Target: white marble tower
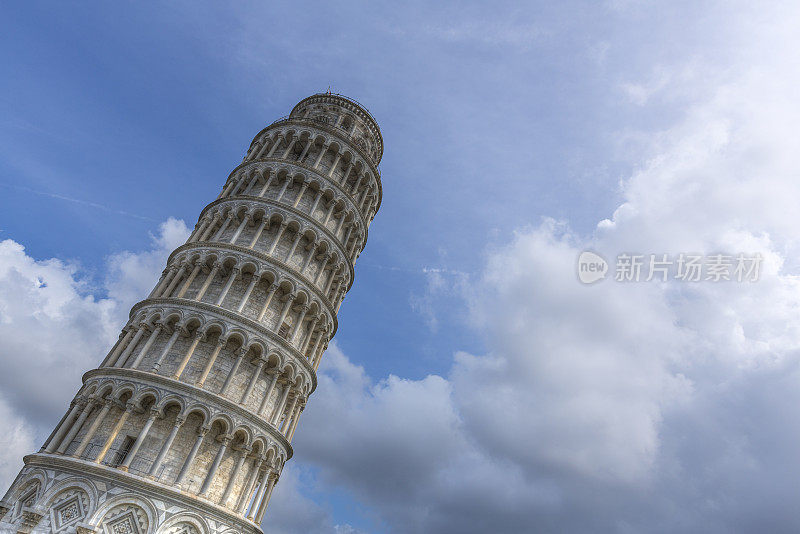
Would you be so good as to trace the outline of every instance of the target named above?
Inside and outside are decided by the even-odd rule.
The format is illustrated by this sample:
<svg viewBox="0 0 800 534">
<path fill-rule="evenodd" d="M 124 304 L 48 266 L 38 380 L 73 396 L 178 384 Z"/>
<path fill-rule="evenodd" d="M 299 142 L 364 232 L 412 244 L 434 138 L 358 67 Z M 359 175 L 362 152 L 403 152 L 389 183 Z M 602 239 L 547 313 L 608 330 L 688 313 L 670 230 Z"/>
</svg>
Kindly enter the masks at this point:
<svg viewBox="0 0 800 534">
<path fill-rule="evenodd" d="M 298 102 L 289 116 L 272 123 L 255 137 L 242 164 L 233 170 L 218 198 L 204 209 L 189 240 L 170 255 L 163 275 L 149 296 L 133 307 L 119 340 L 98 368 L 87 372 L 69 409 L 38 453 L 24 457 L 25 465 L 0 503 L 0 532 L 140 534 L 258 534 L 266 507 L 285 462 L 292 456 L 291 441 L 308 398 L 316 386 L 316 372 L 325 348 L 337 329 L 337 311 L 353 280 L 353 266 L 366 242 L 368 228 L 380 205 L 382 192 L 378 167 L 384 146 L 377 123 L 362 105 L 339 95 L 317 94 Z"/>
</svg>

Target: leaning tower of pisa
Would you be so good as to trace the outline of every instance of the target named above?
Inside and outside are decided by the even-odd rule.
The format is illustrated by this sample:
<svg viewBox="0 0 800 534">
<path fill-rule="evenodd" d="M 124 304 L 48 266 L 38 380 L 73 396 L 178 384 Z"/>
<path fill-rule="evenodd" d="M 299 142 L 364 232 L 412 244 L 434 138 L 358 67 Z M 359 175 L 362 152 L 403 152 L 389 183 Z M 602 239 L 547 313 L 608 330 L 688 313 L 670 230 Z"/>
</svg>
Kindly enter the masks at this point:
<svg viewBox="0 0 800 534">
<path fill-rule="evenodd" d="M 232 171 L 218 198 L 204 208 L 188 241 L 171 253 L 162 276 L 149 296 L 134 306 L 119 339 L 97 369 L 90 370 L 65 414 L 39 452 L 25 457 L 25 465 L 0 503 L 0 532 L 40 533 L 169 534 L 257 533 L 284 464 L 292 455 L 291 442 L 307 400 L 316 387 L 316 371 L 327 345 L 337 328 L 337 311 L 353 280 L 353 266 L 367 240 L 367 230 L 382 200 L 378 168 L 383 148 L 379 127 L 369 112 L 355 101 L 339 95 L 317 94 L 300 101 L 288 116 L 269 125 L 255 137 L 242 163 Z"/>
</svg>

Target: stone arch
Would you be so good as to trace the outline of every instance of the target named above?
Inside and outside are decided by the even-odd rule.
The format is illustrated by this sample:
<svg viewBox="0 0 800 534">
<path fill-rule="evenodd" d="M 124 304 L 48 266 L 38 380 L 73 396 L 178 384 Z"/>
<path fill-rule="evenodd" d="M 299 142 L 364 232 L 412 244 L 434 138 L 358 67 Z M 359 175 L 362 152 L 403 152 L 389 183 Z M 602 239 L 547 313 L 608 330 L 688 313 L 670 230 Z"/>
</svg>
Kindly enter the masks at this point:
<svg viewBox="0 0 800 534">
<path fill-rule="evenodd" d="M 278 289 L 285 294 L 294 294 L 295 290 L 296 290 L 296 286 L 294 282 L 291 278 L 287 277 L 281 277 L 277 282 Z"/>
<path fill-rule="evenodd" d="M 157 530 L 157 534 L 208 534 L 210 530 L 208 525 L 204 518 L 194 513 L 181 513 L 164 522 L 164 524 Z"/>
<path fill-rule="evenodd" d="M 107 534 L 148 534 L 154 531 L 157 523 L 157 515 L 155 507 L 149 499 L 131 494 L 123 494 L 107 501 L 97 510 L 90 520 L 90 524 L 102 527 Z"/>
<path fill-rule="evenodd" d="M 266 280 L 270 285 L 276 282 L 278 278 L 278 274 L 274 269 L 270 268 L 264 268 L 259 276 L 263 279 L 261 280 Z"/>
<path fill-rule="evenodd" d="M 174 328 L 181 324 L 183 319 L 183 315 L 181 311 L 173 309 L 169 309 L 164 311 L 163 318 L 159 321 L 162 326 L 170 328 Z"/>
<path fill-rule="evenodd" d="M 126 402 L 135 396 L 137 388 L 135 384 L 131 382 L 124 382 L 117 385 L 111 395 L 112 399 L 124 402 Z M 123 401 L 123 398 L 127 396 L 129 397 Z"/>
<path fill-rule="evenodd" d="M 145 407 L 155 407 L 160 404 L 161 394 L 158 390 L 150 386 L 148 386 L 137 392 L 131 400 L 139 409 L 145 409 Z"/>
<path fill-rule="evenodd" d="M 304 288 L 297 288 L 296 295 L 294 303 L 296 305 L 308 305 L 311 301 L 311 296 L 309 291 Z"/>
<path fill-rule="evenodd" d="M 171 394 L 162 399 L 156 406 L 156 407 L 162 414 L 166 414 L 168 409 L 174 406 L 178 406 L 178 413 L 184 413 L 186 409 L 186 402 L 184 398 L 180 396 L 175 394 Z"/>
<path fill-rule="evenodd" d="M 200 403 L 196 403 L 185 408 L 185 409 L 182 413 L 183 416 L 187 418 L 192 415 L 198 415 L 202 420 L 201 426 L 209 426 L 212 415 L 209 407 Z"/>
<path fill-rule="evenodd" d="M 115 384 L 112 380 L 102 380 L 104 381 L 99 381 L 95 395 L 96 399 L 101 399 L 110 398 L 114 390 Z"/>
<path fill-rule="evenodd" d="M 265 459 L 269 464 L 274 465 L 275 460 L 279 457 L 280 453 L 278 448 L 275 443 L 270 443 L 268 447 L 265 452 Z"/>
<path fill-rule="evenodd" d="M 233 327 L 227 335 L 226 340 L 229 343 L 236 343 L 242 347 L 247 347 L 249 342 L 249 336 L 247 332 L 237 327 Z"/>
<path fill-rule="evenodd" d="M 253 441 L 253 431 L 250 427 L 245 425 L 240 424 L 229 433 L 233 436 L 234 441 L 240 444 L 245 447 L 250 447 Z"/>
<path fill-rule="evenodd" d="M 299 375 L 299 371 L 296 365 L 291 361 L 289 361 L 284 363 L 283 367 L 281 368 L 281 372 L 286 375 L 288 380 L 292 385 Z"/>
<path fill-rule="evenodd" d="M 220 320 L 216 318 L 210 318 L 203 326 L 201 332 L 205 335 L 208 340 L 213 334 L 217 334 L 220 339 L 224 339 L 228 329 L 226 324 Z"/>
<path fill-rule="evenodd" d="M 268 369 L 272 369 L 275 368 L 279 369 L 283 366 L 284 360 L 284 356 L 281 351 L 273 348 L 269 352 L 267 357 L 268 363 Z"/>
<path fill-rule="evenodd" d="M 268 445 L 269 441 L 263 434 L 259 434 L 253 438 L 251 448 L 252 446 L 252 455 L 257 457 L 265 455 Z"/>
<path fill-rule="evenodd" d="M 211 419 L 208 426 L 212 427 L 216 424 L 218 424 L 222 427 L 221 434 L 228 434 L 234 426 L 233 420 L 227 414 L 221 413 L 217 413 L 212 415 Z"/>
<path fill-rule="evenodd" d="M 157 324 L 159 323 L 161 319 L 162 313 L 160 309 L 153 309 L 147 310 L 143 313 L 142 321 L 138 324 L 142 324 L 149 328 L 153 328 Z"/>
<path fill-rule="evenodd" d="M 10 522 L 16 521 L 22 514 L 23 508 L 28 507 L 33 507 L 39 501 L 41 496 L 46 485 L 47 477 L 43 471 L 39 470 L 34 470 L 29 473 L 18 485 L 15 491 L 13 491 L 10 500 L 14 504 L 13 508 L 10 512 Z"/>
<path fill-rule="evenodd" d="M 236 267 L 241 270 L 242 274 L 248 274 L 257 273 L 259 270 L 259 266 L 258 262 L 246 257 L 241 257 L 237 259 Z"/>
<path fill-rule="evenodd" d="M 255 339 L 250 341 L 247 347 L 248 352 L 252 351 L 253 355 L 262 356 L 267 353 L 268 349 L 265 343 L 259 339 Z"/>
<path fill-rule="evenodd" d="M 190 312 L 182 321 L 179 326 L 185 334 L 190 334 L 197 331 L 202 332 L 203 325 L 206 321 L 203 316 L 196 312 Z"/>
<path fill-rule="evenodd" d="M 93 382 L 88 382 L 83 386 L 79 392 L 78 396 L 82 396 L 83 397 L 88 398 L 96 392 L 98 385 L 97 381 L 91 381 Z"/>
<path fill-rule="evenodd" d="M 66 532 L 73 532 L 76 524 L 93 514 L 97 506 L 98 497 L 96 488 L 90 480 L 75 478 L 70 478 L 52 486 L 42 498 L 46 508 L 49 509 L 51 531 L 55 533 Z"/>
</svg>

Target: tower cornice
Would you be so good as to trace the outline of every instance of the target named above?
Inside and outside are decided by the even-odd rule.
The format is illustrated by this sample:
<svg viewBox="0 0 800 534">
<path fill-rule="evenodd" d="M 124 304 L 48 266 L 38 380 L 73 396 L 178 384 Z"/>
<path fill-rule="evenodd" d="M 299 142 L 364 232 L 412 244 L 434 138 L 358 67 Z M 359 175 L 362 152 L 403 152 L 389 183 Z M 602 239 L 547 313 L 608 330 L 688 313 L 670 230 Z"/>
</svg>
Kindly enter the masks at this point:
<svg viewBox="0 0 800 534">
<path fill-rule="evenodd" d="M 223 507 L 205 499 L 200 499 L 196 496 L 188 494 L 169 485 L 131 473 L 118 470 L 109 470 L 104 466 L 95 464 L 94 462 L 71 457 L 44 453 L 36 453 L 23 457 L 23 462 L 27 465 L 48 468 L 55 466 L 64 468 L 79 474 L 88 474 L 110 482 L 122 482 L 127 486 L 131 486 L 139 492 L 145 493 L 152 497 L 163 497 L 165 494 L 188 507 L 201 509 L 213 516 L 220 516 L 232 524 L 241 525 L 254 534 L 263 534 L 262 529 L 257 525 Z"/>
<path fill-rule="evenodd" d="M 380 171 L 378 166 L 366 152 L 354 142 L 349 135 L 337 128 L 306 118 L 288 116 L 277 120 L 265 128 L 256 135 L 251 142 L 250 147 L 266 132 L 276 127 L 294 123 L 300 125 L 312 127 L 335 136 L 346 143 L 348 147 L 356 151 L 370 168 L 376 179 L 378 191 L 378 202 L 375 210 L 380 208 L 382 201 L 382 184 Z"/>
<path fill-rule="evenodd" d="M 357 212 L 365 232 L 365 242 L 369 224 L 350 193 L 346 191 L 336 182 L 325 176 L 317 169 L 306 163 L 297 161 L 289 161 L 282 158 L 270 157 L 264 157 L 256 159 L 248 160 L 243 162 L 231 171 L 228 181 L 234 177 L 236 173 L 252 165 L 268 163 L 278 163 L 282 168 L 297 167 L 313 173 L 319 181 L 336 190 L 345 197 L 353 210 Z M 224 197 L 227 198 L 254 198 L 262 200 L 272 200 L 265 197 L 258 197 L 242 195 L 237 195 L 234 197 Z"/>
<path fill-rule="evenodd" d="M 206 206 L 201 213 L 200 218 L 204 217 L 211 208 L 228 203 L 245 202 L 257 201 L 273 207 L 275 211 L 281 211 L 292 214 L 313 225 L 315 229 L 322 231 L 333 243 L 337 248 L 340 254 L 347 265 L 350 273 L 348 289 L 352 286 L 354 275 L 354 264 L 344 248 L 342 248 L 341 241 L 329 230 L 300 210 L 273 200 L 261 197 L 239 196 L 227 197 L 218 199 Z M 269 259 L 271 257 L 256 251 L 235 245 L 228 245 L 237 247 L 243 251 L 250 251 L 256 257 L 281 265 L 285 268 L 292 269 L 280 260 Z M 195 245 L 201 245 L 207 243 L 220 243 L 213 241 L 200 241 L 190 244 Z M 177 250 L 180 250 L 187 245 L 183 245 L 170 254 L 170 260 Z"/>
<path fill-rule="evenodd" d="M 176 393 L 188 394 L 197 399 L 206 401 L 206 404 L 213 405 L 223 408 L 228 412 L 236 414 L 249 423 L 262 429 L 284 449 L 287 453 L 287 460 L 293 456 L 293 448 L 284 435 L 270 423 L 249 410 L 219 395 L 198 387 L 158 374 L 142 370 L 125 368 L 102 367 L 85 372 L 82 378 L 83 382 L 98 377 L 110 377 L 136 379 L 155 385 L 159 385 L 172 390 Z"/>
<path fill-rule="evenodd" d="M 318 93 L 305 98 L 295 105 L 290 115 L 291 117 L 298 108 L 314 103 L 326 103 L 338 105 L 356 114 L 369 125 L 371 131 L 376 137 L 378 144 L 378 155 L 376 165 L 380 163 L 383 153 L 383 140 L 381 132 L 376 119 L 372 115 L 367 108 L 354 99 L 339 94 L 329 93 Z"/>
<path fill-rule="evenodd" d="M 301 353 L 286 340 L 280 337 L 276 333 L 253 320 L 211 304 L 199 302 L 189 299 L 168 297 L 166 298 L 152 298 L 141 301 L 132 307 L 129 317 L 133 318 L 142 310 L 149 306 L 170 305 L 182 308 L 199 310 L 225 317 L 230 320 L 234 320 L 242 326 L 250 329 L 279 346 L 288 353 L 301 365 L 311 378 L 312 385 L 309 394 L 316 390 L 317 383 L 316 372 L 309 362 L 303 357 Z"/>
<path fill-rule="evenodd" d="M 332 302 L 315 284 L 304 275 L 299 275 L 294 272 L 293 268 L 285 263 L 275 258 L 241 246 L 226 243 L 209 241 L 200 242 L 187 243 L 174 250 L 168 258 L 167 265 L 174 263 L 174 257 L 188 250 L 217 249 L 215 250 L 234 252 L 248 255 L 253 258 L 275 266 L 287 273 L 292 273 L 293 276 L 301 279 L 306 287 L 319 298 L 331 315 L 332 320 L 334 324 L 334 334 L 338 328 L 338 320 L 336 316 L 336 312 Z M 350 285 L 352 285 L 352 279 L 354 275 L 352 265 L 348 264 L 351 268 L 350 273 Z"/>
</svg>

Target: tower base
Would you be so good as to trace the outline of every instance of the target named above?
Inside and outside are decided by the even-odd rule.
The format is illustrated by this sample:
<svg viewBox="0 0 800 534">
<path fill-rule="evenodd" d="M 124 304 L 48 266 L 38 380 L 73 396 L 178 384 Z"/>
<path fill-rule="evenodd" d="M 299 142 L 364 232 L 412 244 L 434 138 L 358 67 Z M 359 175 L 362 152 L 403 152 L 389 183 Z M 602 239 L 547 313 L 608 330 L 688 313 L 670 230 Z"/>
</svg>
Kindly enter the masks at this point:
<svg viewBox="0 0 800 534">
<path fill-rule="evenodd" d="M 111 470 L 88 461 L 53 454 L 39 453 L 24 457 L 25 465 L 0 504 L 0 533 L 47 534 L 70 533 L 95 534 L 263 534 L 255 523 L 242 518 L 215 504 L 183 492 L 178 488 L 153 481 L 146 477 L 118 470 Z"/>
</svg>

